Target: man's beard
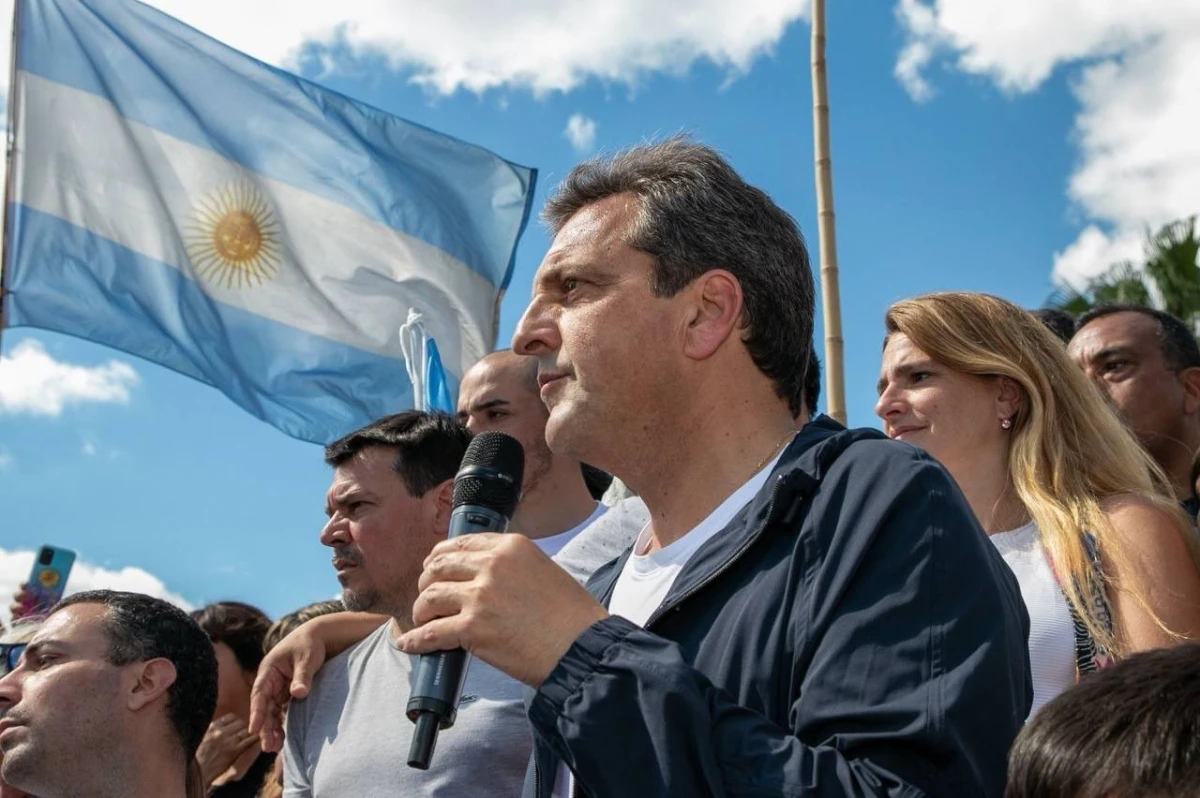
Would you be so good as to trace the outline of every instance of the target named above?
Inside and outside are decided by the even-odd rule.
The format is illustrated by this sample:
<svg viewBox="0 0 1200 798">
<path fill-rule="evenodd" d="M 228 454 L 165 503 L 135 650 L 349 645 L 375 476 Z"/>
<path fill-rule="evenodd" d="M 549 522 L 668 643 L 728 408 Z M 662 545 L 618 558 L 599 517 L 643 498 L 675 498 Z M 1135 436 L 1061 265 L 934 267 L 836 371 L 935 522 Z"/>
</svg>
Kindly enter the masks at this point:
<svg viewBox="0 0 1200 798">
<path fill-rule="evenodd" d="M 365 588 L 354 590 L 347 588 L 343 588 L 342 595 L 342 602 L 347 611 L 362 612 L 376 612 L 380 601 L 379 592 L 373 588 Z"/>
<path fill-rule="evenodd" d="M 522 477 L 522 494 L 528 494 L 534 491 L 551 468 L 552 453 L 543 438 L 539 445 L 526 451 L 526 461 Z"/>
<path fill-rule="evenodd" d="M 342 600 L 343 604 L 347 610 L 359 612 L 372 612 L 379 606 L 381 596 L 379 592 L 374 586 L 367 586 L 354 589 L 343 585 Z M 335 546 L 332 559 L 335 563 L 340 562 L 362 569 L 363 557 L 357 549 L 351 546 Z"/>
</svg>

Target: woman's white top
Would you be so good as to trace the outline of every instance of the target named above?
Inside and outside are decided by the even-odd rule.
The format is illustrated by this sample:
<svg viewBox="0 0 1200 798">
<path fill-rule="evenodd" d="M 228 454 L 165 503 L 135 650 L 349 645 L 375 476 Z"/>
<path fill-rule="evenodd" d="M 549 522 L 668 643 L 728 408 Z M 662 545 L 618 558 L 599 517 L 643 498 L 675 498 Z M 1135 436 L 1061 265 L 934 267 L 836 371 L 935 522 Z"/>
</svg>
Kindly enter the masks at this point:
<svg viewBox="0 0 1200 798">
<path fill-rule="evenodd" d="M 1075 627 L 1068 603 L 1054 575 L 1034 522 L 1013 530 L 988 536 L 1017 578 L 1030 620 L 1029 653 L 1034 693 L 1031 716 L 1056 695 L 1076 683 Z"/>
</svg>

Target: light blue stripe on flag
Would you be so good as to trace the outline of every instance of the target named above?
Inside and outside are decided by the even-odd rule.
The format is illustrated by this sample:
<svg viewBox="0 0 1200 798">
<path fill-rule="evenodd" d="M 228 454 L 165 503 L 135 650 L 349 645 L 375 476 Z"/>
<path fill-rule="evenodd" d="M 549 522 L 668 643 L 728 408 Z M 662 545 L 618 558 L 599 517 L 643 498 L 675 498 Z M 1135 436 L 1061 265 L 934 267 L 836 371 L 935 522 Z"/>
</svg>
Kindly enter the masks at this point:
<svg viewBox="0 0 1200 798">
<path fill-rule="evenodd" d="M 430 410 L 440 410 L 444 412 L 453 414 L 456 410 L 455 403 L 451 397 L 451 393 L 436 342 L 430 337 L 426 343 L 425 359 L 426 363 L 426 373 L 424 378 L 425 398 L 425 409 Z"/>
<path fill-rule="evenodd" d="M 19 5 L 15 81 L 8 112 L 15 136 L 8 252 L 3 274 L 5 324 L 46 327 L 115 346 L 214 385 L 252 413 L 297 437 L 323 443 L 382 414 L 415 405 L 397 335 L 410 310 L 420 312 L 444 379 L 425 382 L 449 410 L 463 370 L 494 347 L 500 301 L 530 208 L 536 173 L 483 150 L 365 106 L 242 55 L 153 9 L 129 0 L 24 0 Z"/>
</svg>

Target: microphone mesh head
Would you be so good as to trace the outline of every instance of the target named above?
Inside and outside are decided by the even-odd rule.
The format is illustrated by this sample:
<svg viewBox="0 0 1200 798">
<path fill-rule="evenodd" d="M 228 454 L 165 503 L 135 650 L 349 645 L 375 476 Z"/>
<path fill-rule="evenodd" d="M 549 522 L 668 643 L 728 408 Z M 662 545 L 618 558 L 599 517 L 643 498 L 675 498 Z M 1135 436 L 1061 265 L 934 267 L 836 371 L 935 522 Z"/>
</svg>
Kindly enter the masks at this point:
<svg viewBox="0 0 1200 798">
<path fill-rule="evenodd" d="M 488 430 L 474 437 L 468 447 L 455 480 L 453 499 L 453 506 L 473 505 L 485 507 L 497 512 L 508 518 L 512 515 L 520 496 L 524 464 L 524 449 L 517 440 L 503 433 Z"/>
</svg>

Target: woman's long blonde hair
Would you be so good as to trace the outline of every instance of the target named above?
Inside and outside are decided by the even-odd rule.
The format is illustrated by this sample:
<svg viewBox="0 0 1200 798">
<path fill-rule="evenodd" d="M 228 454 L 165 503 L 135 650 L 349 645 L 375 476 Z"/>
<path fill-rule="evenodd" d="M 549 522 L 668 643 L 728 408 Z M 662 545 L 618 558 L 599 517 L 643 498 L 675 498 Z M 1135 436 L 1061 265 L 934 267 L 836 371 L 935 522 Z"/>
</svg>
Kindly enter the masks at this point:
<svg viewBox="0 0 1200 798">
<path fill-rule="evenodd" d="M 1125 652 L 1093 598 L 1100 591 L 1111 597 L 1112 580 L 1092 565 L 1084 535 L 1090 533 L 1102 558 L 1120 565 L 1129 558 L 1109 544 L 1114 530 L 1101 504 L 1107 499 L 1132 494 L 1152 502 L 1174 516 L 1194 565 L 1200 573 L 1200 544 L 1187 533 L 1187 523 L 1164 473 L 1124 426 L 1099 391 L 1068 356 L 1061 341 L 1030 314 L 1010 302 L 986 294 L 961 292 L 931 294 L 898 302 L 888 309 L 885 320 L 888 337 L 900 332 L 932 359 L 955 371 L 981 377 L 1006 377 L 1021 387 L 1024 399 L 1012 420 L 1008 457 L 1009 482 L 1034 522 L 1066 596 L 1097 644 L 1116 657 Z M 1164 630 L 1173 634 L 1150 609 L 1145 596 L 1132 595 Z"/>
</svg>

